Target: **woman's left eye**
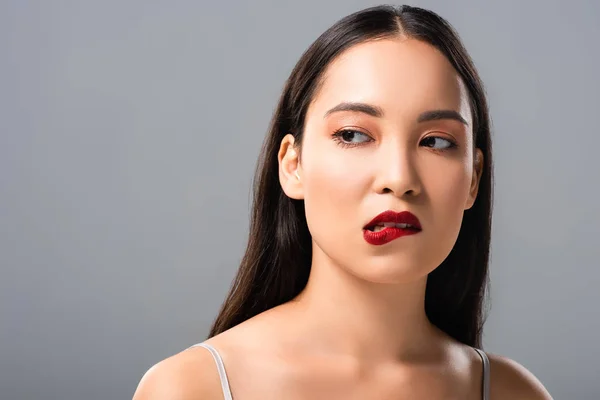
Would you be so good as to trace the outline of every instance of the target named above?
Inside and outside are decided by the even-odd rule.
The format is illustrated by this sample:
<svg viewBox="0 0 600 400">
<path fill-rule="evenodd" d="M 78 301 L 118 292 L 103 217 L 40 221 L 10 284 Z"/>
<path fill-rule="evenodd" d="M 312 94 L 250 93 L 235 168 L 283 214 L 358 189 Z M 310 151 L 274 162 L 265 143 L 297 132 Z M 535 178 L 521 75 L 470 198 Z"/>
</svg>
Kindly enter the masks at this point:
<svg viewBox="0 0 600 400">
<path fill-rule="evenodd" d="M 427 147 L 430 147 L 436 150 L 445 150 L 457 147 L 456 146 L 456 143 L 452 142 L 451 140 L 440 137 L 435 136 L 431 136 L 422 140 L 421 143 Z"/>
</svg>

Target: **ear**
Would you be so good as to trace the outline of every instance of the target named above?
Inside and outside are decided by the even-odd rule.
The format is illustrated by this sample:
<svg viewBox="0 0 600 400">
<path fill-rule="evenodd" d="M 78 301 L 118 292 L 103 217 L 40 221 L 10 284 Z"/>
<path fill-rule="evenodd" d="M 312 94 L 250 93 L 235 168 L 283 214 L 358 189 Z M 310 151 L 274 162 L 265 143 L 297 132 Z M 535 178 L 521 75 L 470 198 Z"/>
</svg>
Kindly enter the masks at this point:
<svg viewBox="0 0 600 400">
<path fill-rule="evenodd" d="M 479 186 L 480 181 L 483 170 L 483 155 L 482 151 L 478 148 L 476 148 L 475 151 L 473 163 L 473 171 L 470 189 L 468 198 L 465 206 L 465 210 L 470 209 L 473 205 L 477 197 Z"/>
<path fill-rule="evenodd" d="M 301 168 L 298 150 L 295 144 L 295 140 L 292 134 L 287 134 L 282 140 L 278 154 L 279 172 L 279 177 L 280 183 L 285 194 L 292 199 L 300 200 L 304 199 L 304 195 L 301 180 Z"/>
</svg>

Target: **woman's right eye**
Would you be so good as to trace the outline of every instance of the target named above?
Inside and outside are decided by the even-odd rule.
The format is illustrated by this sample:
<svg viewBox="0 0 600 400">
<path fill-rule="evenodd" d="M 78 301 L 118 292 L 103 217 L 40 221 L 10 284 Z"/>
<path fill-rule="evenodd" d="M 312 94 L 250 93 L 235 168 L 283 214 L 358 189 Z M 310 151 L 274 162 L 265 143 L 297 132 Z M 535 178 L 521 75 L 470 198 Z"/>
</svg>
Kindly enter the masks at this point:
<svg viewBox="0 0 600 400">
<path fill-rule="evenodd" d="M 333 134 L 334 139 L 341 145 L 345 147 L 353 147 L 372 140 L 368 135 L 357 130 L 351 129 L 343 129 Z M 358 141 L 354 141 L 357 139 L 358 137 Z"/>
</svg>

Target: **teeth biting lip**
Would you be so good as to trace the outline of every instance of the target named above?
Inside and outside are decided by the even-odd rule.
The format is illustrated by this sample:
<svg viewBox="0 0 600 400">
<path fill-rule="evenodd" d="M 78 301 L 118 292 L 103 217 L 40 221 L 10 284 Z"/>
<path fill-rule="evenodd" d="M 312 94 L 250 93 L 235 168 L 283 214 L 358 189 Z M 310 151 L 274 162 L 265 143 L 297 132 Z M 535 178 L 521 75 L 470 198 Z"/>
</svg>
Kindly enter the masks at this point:
<svg viewBox="0 0 600 400">
<path fill-rule="evenodd" d="M 406 223 L 400 223 L 386 222 L 382 224 L 379 224 L 366 228 L 373 231 L 378 228 L 385 228 L 392 227 L 402 229 L 418 229 L 414 226 Z"/>
<path fill-rule="evenodd" d="M 408 211 L 398 212 L 388 210 L 378 215 L 363 228 L 364 229 L 374 231 L 376 227 L 394 227 L 402 229 L 422 230 L 420 222 L 416 216 Z"/>
</svg>

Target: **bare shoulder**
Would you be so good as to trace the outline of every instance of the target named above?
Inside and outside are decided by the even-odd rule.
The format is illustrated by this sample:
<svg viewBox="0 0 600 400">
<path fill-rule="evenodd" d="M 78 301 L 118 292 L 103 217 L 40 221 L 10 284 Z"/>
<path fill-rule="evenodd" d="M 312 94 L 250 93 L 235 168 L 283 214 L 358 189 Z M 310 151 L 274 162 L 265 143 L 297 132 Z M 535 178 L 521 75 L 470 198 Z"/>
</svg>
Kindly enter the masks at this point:
<svg viewBox="0 0 600 400">
<path fill-rule="evenodd" d="M 223 390 L 215 361 L 212 355 L 207 349 L 197 346 L 185 350 L 161 361 L 154 365 L 143 375 L 133 396 L 133 400 L 223 400 Z M 264 317 L 274 312 L 270 311 L 249 319 L 228 330 L 206 340 L 205 343 L 213 345 L 218 351 L 225 364 L 228 374 L 231 369 L 235 374 L 238 364 L 242 370 L 246 366 L 243 362 L 245 358 L 251 358 L 255 356 L 256 348 L 264 350 L 269 331 L 267 322 L 272 319 Z"/>
<path fill-rule="evenodd" d="M 178 400 L 222 400 L 223 398 L 220 380 L 213 357 L 205 348 L 195 347 L 183 351 L 161 361 L 154 365 L 143 375 L 133 396 L 133 400 L 161 400 L 165 399 Z"/>
<path fill-rule="evenodd" d="M 488 354 L 490 365 L 490 378 L 491 400 L 509 399 L 538 400 L 552 400 L 551 396 L 542 384 L 532 373 L 519 363 L 509 358 L 494 354 Z"/>
</svg>

